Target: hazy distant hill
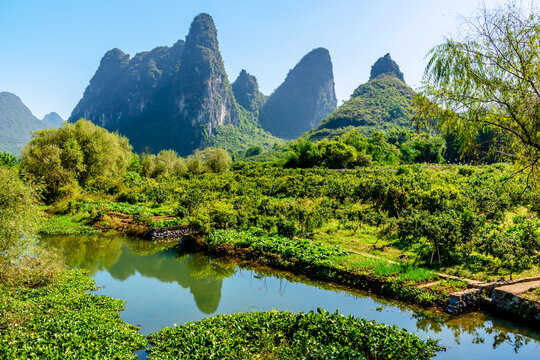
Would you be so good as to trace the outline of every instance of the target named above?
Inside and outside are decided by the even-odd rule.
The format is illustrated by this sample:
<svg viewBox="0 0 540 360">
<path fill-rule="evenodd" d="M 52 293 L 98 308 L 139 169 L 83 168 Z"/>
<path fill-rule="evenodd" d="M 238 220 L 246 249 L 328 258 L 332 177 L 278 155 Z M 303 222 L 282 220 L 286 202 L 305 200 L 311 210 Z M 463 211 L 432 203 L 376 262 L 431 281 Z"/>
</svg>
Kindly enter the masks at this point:
<svg viewBox="0 0 540 360">
<path fill-rule="evenodd" d="M 35 131 L 47 127 L 44 123 L 32 114 L 32 113 L 23 103 L 20 98 L 13 94 L 8 92 L 0 92 L 0 151 L 7 151 L 14 154 L 19 154 L 22 148 L 31 138 L 31 131 Z"/>
<path fill-rule="evenodd" d="M 296 138 L 304 132 L 317 127 L 322 119 L 336 109 L 337 99 L 335 94 L 332 64 L 329 52 L 323 48 L 316 48 L 302 58 L 300 62 L 290 71 L 285 80 L 268 99 L 260 112 L 259 120 L 262 127 L 276 136 L 288 139 Z"/>
<path fill-rule="evenodd" d="M 350 99 L 322 121 L 318 128 L 309 134 L 312 139 L 320 138 L 336 134 L 341 129 L 347 127 L 359 127 L 367 129 L 384 128 L 396 126 L 408 126 L 412 110 L 411 104 L 415 91 L 405 84 L 403 75 L 398 66 L 391 58 L 388 53 L 372 66 L 370 80 L 366 83 L 359 86 L 353 93 Z"/>
<path fill-rule="evenodd" d="M 57 128 L 62 126 L 64 122 L 63 118 L 58 114 L 56 112 L 52 112 L 46 115 L 45 115 L 42 121 L 45 125 L 46 126 L 50 128 Z"/>
</svg>

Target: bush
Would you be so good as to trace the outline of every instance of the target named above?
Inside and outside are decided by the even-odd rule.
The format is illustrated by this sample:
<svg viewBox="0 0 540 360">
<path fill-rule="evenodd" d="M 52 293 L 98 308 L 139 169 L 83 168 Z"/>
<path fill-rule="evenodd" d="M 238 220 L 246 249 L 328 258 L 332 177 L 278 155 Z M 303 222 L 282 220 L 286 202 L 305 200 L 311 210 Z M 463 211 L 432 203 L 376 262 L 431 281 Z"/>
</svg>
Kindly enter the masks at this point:
<svg viewBox="0 0 540 360">
<path fill-rule="evenodd" d="M 75 123 L 65 123 L 61 128 L 44 130 L 34 133 L 33 138 L 24 148 L 21 159 L 21 168 L 23 172 L 39 183 L 44 184 L 45 201 L 52 202 L 59 196 L 59 191 L 63 186 L 75 182 L 82 186 L 88 185 L 89 180 L 101 177 L 112 179 L 123 176 L 132 159 L 131 147 L 127 139 L 84 120 L 80 120 Z"/>
<path fill-rule="evenodd" d="M 11 168 L 19 165 L 20 163 L 19 159 L 14 155 L 10 153 L 6 152 L 0 152 L 0 167 L 4 167 Z"/>
<path fill-rule="evenodd" d="M 37 226 L 40 213 L 37 203 L 37 197 L 33 188 L 22 181 L 14 170 L 0 167 L 0 260 L 7 260 L 13 256 L 17 256 L 26 250 L 25 244 L 30 240 L 37 230 Z"/>
<path fill-rule="evenodd" d="M 205 166 L 213 173 L 218 173 L 227 172 L 231 165 L 232 161 L 230 156 L 225 150 L 217 148 L 208 148 L 204 150 L 204 155 L 206 158 Z"/>
</svg>

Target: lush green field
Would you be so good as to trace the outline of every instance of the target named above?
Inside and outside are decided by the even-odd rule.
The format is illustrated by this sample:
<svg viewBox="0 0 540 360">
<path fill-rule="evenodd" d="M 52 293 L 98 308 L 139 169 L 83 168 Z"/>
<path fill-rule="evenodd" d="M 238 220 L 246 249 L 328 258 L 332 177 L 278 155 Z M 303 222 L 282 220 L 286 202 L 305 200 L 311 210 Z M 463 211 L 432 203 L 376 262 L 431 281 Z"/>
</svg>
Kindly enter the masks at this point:
<svg viewBox="0 0 540 360">
<path fill-rule="evenodd" d="M 162 175 L 156 179 L 147 179 L 136 173 L 128 173 L 124 179 L 94 182 L 90 198 L 85 191 L 65 202 L 61 200 L 51 208 L 58 214 L 80 223 L 110 225 L 114 222 L 114 212 L 129 215 L 133 222 L 151 227 L 185 224 L 197 229 L 202 236 L 224 228 L 250 231 L 263 239 L 268 235 L 275 243 L 301 244 L 305 241 L 339 246 L 349 253 L 347 263 L 357 262 L 359 268 L 382 268 L 382 260 L 391 260 L 408 269 L 412 266 L 485 280 L 506 277 L 527 276 L 538 272 L 540 241 L 540 223 L 537 217 L 539 198 L 537 193 L 524 191 L 525 179 L 512 175 L 511 166 L 502 164 L 483 166 L 426 165 L 379 166 L 345 171 L 335 171 L 327 169 L 286 169 L 263 164 L 238 163 L 232 172 L 182 176 Z"/>
</svg>

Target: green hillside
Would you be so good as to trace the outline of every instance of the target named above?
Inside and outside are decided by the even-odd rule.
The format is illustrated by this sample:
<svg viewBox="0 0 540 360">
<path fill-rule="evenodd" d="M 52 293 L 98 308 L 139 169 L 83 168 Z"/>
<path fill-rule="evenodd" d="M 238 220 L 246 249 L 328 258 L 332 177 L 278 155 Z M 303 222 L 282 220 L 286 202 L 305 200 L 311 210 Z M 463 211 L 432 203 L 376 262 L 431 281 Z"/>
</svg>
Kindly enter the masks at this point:
<svg viewBox="0 0 540 360">
<path fill-rule="evenodd" d="M 322 121 L 318 128 L 307 134 L 307 138 L 317 139 L 336 136 L 357 127 L 360 132 L 368 134 L 376 130 L 383 130 L 399 126 L 408 126 L 412 111 L 411 103 L 415 94 L 414 90 L 407 86 L 398 65 L 392 60 L 389 54 L 381 58 L 372 66 L 370 80 L 366 83 L 359 86 L 353 93 L 350 99 Z"/>
</svg>

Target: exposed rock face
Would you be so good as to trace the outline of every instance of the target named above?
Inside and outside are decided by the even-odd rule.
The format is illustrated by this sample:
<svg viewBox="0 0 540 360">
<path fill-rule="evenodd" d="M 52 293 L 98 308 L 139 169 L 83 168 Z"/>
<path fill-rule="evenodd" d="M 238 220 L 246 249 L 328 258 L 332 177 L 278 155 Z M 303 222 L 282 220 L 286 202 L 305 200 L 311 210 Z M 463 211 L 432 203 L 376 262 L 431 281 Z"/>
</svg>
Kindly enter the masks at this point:
<svg viewBox="0 0 540 360">
<path fill-rule="evenodd" d="M 117 130 L 128 137 L 136 150 L 148 147 L 155 151 L 172 148 L 183 154 L 188 154 L 200 145 L 205 136 L 211 135 L 217 125 L 224 124 L 237 124 L 239 120 L 238 108 L 224 68 L 217 40 L 217 32 L 212 19 L 208 14 L 200 14 L 194 19 L 185 42 L 181 39 L 172 47 L 158 47 L 151 51 L 138 53 L 132 59 L 117 48 L 106 53 L 82 98 L 70 116 L 69 121 L 75 121 L 82 117 L 113 131 Z"/>
<path fill-rule="evenodd" d="M 378 59 L 374 64 L 371 69 L 370 80 L 372 80 L 382 74 L 386 74 L 391 75 L 395 77 L 404 82 L 405 82 L 403 74 L 400 69 L 397 63 L 393 60 L 388 52 L 386 55 Z"/>
<path fill-rule="evenodd" d="M 42 121 L 45 125 L 46 126 L 50 128 L 57 128 L 62 126 L 64 122 L 64 121 L 60 115 L 55 112 L 52 112 L 48 114 L 42 119 Z"/>
<path fill-rule="evenodd" d="M 35 131 L 46 127 L 46 125 L 36 117 L 32 113 L 23 103 L 20 98 L 13 94 L 8 92 L 0 92 L 0 151 L 6 151 L 15 154 L 19 154 L 22 148 L 31 138 L 31 131 Z"/>
<path fill-rule="evenodd" d="M 200 145 L 203 133 L 211 135 L 216 126 L 226 124 L 237 124 L 239 120 L 239 113 L 232 89 L 227 76 L 219 49 L 217 38 L 217 31 L 210 15 L 206 14 L 200 14 L 194 19 L 187 37 L 185 47 L 175 88 L 179 90 L 174 98 L 175 108 L 174 116 L 177 123 L 190 126 L 194 129 L 195 144 Z"/>
<path fill-rule="evenodd" d="M 301 60 L 289 73 L 284 81 L 269 98 L 261 110 L 259 120 L 263 128 L 267 130 L 276 136 L 288 139 L 296 138 L 304 132 L 317 127 L 321 120 L 337 108 L 337 99 L 335 93 L 332 64 L 329 52 L 323 48 L 318 48 L 313 50 L 305 56 Z"/>
<path fill-rule="evenodd" d="M 260 92 L 258 85 L 257 79 L 253 75 L 249 74 L 246 70 L 242 70 L 239 75 L 235 81 L 232 85 L 233 92 L 237 102 L 243 107 L 247 110 L 253 112 L 258 112 L 263 105 L 266 101 L 266 96 Z"/>
<path fill-rule="evenodd" d="M 120 130 L 128 126 L 131 120 L 142 114 L 148 104 L 152 101 L 158 90 L 170 83 L 173 75 L 178 71 L 182 52 L 184 45 L 184 41 L 180 40 L 172 48 L 164 47 L 159 47 L 147 52 L 138 53 L 132 58 L 118 49 L 113 49 L 107 52 L 102 59 L 98 68 L 83 96 L 71 114 L 69 121 L 73 122 L 81 118 L 90 120 L 97 124 L 110 130 Z"/>
</svg>

